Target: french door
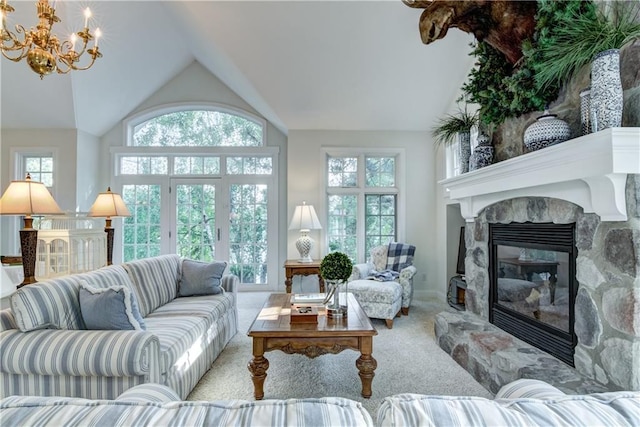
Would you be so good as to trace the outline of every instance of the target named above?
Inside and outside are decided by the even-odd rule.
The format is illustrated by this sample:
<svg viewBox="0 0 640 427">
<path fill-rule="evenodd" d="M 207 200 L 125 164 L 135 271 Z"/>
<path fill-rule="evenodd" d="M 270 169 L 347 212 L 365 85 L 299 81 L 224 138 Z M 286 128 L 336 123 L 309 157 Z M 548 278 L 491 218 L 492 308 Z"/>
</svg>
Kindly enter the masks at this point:
<svg viewBox="0 0 640 427">
<path fill-rule="evenodd" d="M 228 223 L 225 219 L 229 215 L 225 211 L 220 187 L 216 183 L 221 179 L 211 178 L 171 178 L 170 183 L 170 195 L 171 217 L 170 221 L 172 228 L 170 235 L 171 251 L 185 258 L 207 261 L 211 261 L 215 259 L 229 259 L 222 256 L 226 252 L 220 249 L 227 246 L 226 242 L 227 233 L 222 233 L 221 224 Z"/>
<path fill-rule="evenodd" d="M 275 290 L 277 286 L 278 269 L 277 260 L 277 245 L 269 245 L 268 234 L 276 235 L 276 197 L 271 193 L 273 189 L 268 180 L 242 177 L 214 177 L 180 178 L 169 177 L 153 183 L 122 184 L 122 196 L 133 216 L 124 219 L 123 229 L 122 254 L 123 261 L 156 256 L 163 253 L 176 253 L 185 258 L 207 261 L 224 260 L 229 263 L 229 271 L 240 278 L 242 290 Z"/>
</svg>

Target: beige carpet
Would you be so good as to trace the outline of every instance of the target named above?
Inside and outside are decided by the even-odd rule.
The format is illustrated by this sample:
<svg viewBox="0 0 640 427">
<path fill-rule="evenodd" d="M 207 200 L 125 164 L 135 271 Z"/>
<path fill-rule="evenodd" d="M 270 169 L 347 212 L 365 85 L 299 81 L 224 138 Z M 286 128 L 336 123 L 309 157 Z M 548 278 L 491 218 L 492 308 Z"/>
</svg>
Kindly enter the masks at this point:
<svg viewBox="0 0 640 427">
<path fill-rule="evenodd" d="M 491 398 L 492 394 L 485 389 L 438 347 L 434 340 L 433 327 L 433 316 L 446 307 L 430 302 L 414 299 L 409 316 L 396 318 L 393 329 L 388 330 L 382 320 L 372 319 L 379 334 L 374 337 L 373 354 L 378 363 L 372 385 L 373 393 L 371 399 L 364 399 L 360 394 L 362 386 L 354 363 L 359 355 L 356 351 L 345 351 L 337 355 L 325 355 L 312 359 L 299 355 L 290 355 L 277 351 L 264 354 L 270 363 L 264 387 L 265 399 L 303 398 L 308 397 L 339 396 L 360 401 L 375 419 L 376 412 L 384 397 L 394 394 L 407 393 L 454 395 L 471 395 Z M 267 297 L 268 293 L 239 293 L 239 331 L 191 393 L 187 400 L 253 399 L 253 386 L 247 366 L 252 356 L 252 343 L 246 332 Z"/>
</svg>

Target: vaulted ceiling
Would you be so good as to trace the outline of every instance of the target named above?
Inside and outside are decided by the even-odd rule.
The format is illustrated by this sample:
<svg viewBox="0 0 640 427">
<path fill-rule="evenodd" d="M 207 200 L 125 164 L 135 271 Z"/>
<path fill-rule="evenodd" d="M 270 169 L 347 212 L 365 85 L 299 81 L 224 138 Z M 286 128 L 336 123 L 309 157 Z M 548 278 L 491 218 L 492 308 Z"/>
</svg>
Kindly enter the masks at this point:
<svg viewBox="0 0 640 427">
<path fill-rule="evenodd" d="M 57 2 L 56 9 L 63 22 L 54 26 L 54 31 L 61 36 L 76 31 L 82 23 L 82 9 L 89 5 L 104 36 L 99 43 L 103 56 L 89 71 L 76 71 L 66 75 L 50 75 L 41 80 L 24 61 L 13 63 L 4 58 L 0 62 L 1 128 L 76 128 L 100 137 L 193 61 L 198 61 L 283 132 L 296 129 L 383 130 L 427 130 L 452 106 L 474 60 L 469 56 L 471 36 L 456 30 L 450 31 L 447 37 L 430 45 L 423 45 L 417 29 L 421 10 L 408 8 L 400 0 L 302 1 L 137 1 Z M 7 24 L 20 23 L 27 27 L 36 26 L 35 1 L 13 1 L 8 2 L 16 8 Z"/>
</svg>

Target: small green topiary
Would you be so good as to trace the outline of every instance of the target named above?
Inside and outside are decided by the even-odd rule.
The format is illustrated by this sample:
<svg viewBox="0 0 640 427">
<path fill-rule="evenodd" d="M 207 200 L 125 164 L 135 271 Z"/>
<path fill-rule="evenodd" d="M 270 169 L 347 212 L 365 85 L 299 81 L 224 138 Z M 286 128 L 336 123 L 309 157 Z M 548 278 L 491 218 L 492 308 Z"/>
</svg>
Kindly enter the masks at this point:
<svg viewBox="0 0 640 427">
<path fill-rule="evenodd" d="M 353 264 L 350 258 L 345 254 L 341 252 L 331 252 L 322 259 L 320 266 L 320 273 L 323 279 L 328 280 L 338 280 L 347 281 L 352 274 Z"/>
</svg>

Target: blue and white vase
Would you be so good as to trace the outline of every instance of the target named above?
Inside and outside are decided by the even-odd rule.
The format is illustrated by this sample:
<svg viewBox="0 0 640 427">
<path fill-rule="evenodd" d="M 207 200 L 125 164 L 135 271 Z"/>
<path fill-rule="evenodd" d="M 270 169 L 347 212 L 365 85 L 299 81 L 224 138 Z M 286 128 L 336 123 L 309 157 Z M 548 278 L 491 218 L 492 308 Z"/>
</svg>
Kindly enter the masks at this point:
<svg viewBox="0 0 640 427">
<path fill-rule="evenodd" d="M 598 131 L 609 128 L 621 126 L 623 109 L 623 92 L 620 73 L 620 54 L 619 49 L 611 49 L 599 53 L 595 56 L 592 63 L 591 76 L 590 110 L 591 118 L 591 127 L 593 131 Z"/>
<path fill-rule="evenodd" d="M 494 152 L 494 148 L 491 144 L 490 137 L 483 133 L 478 136 L 478 145 L 474 148 L 470 159 L 469 166 L 469 170 L 476 170 L 489 165 L 493 163 Z"/>
<path fill-rule="evenodd" d="M 535 122 L 528 126 L 524 133 L 523 141 L 525 146 L 529 152 L 537 150 L 568 140 L 571 136 L 571 129 L 567 122 L 559 118 L 554 114 L 550 114 L 548 110 L 545 110 L 544 114 L 538 117 Z"/>
</svg>

